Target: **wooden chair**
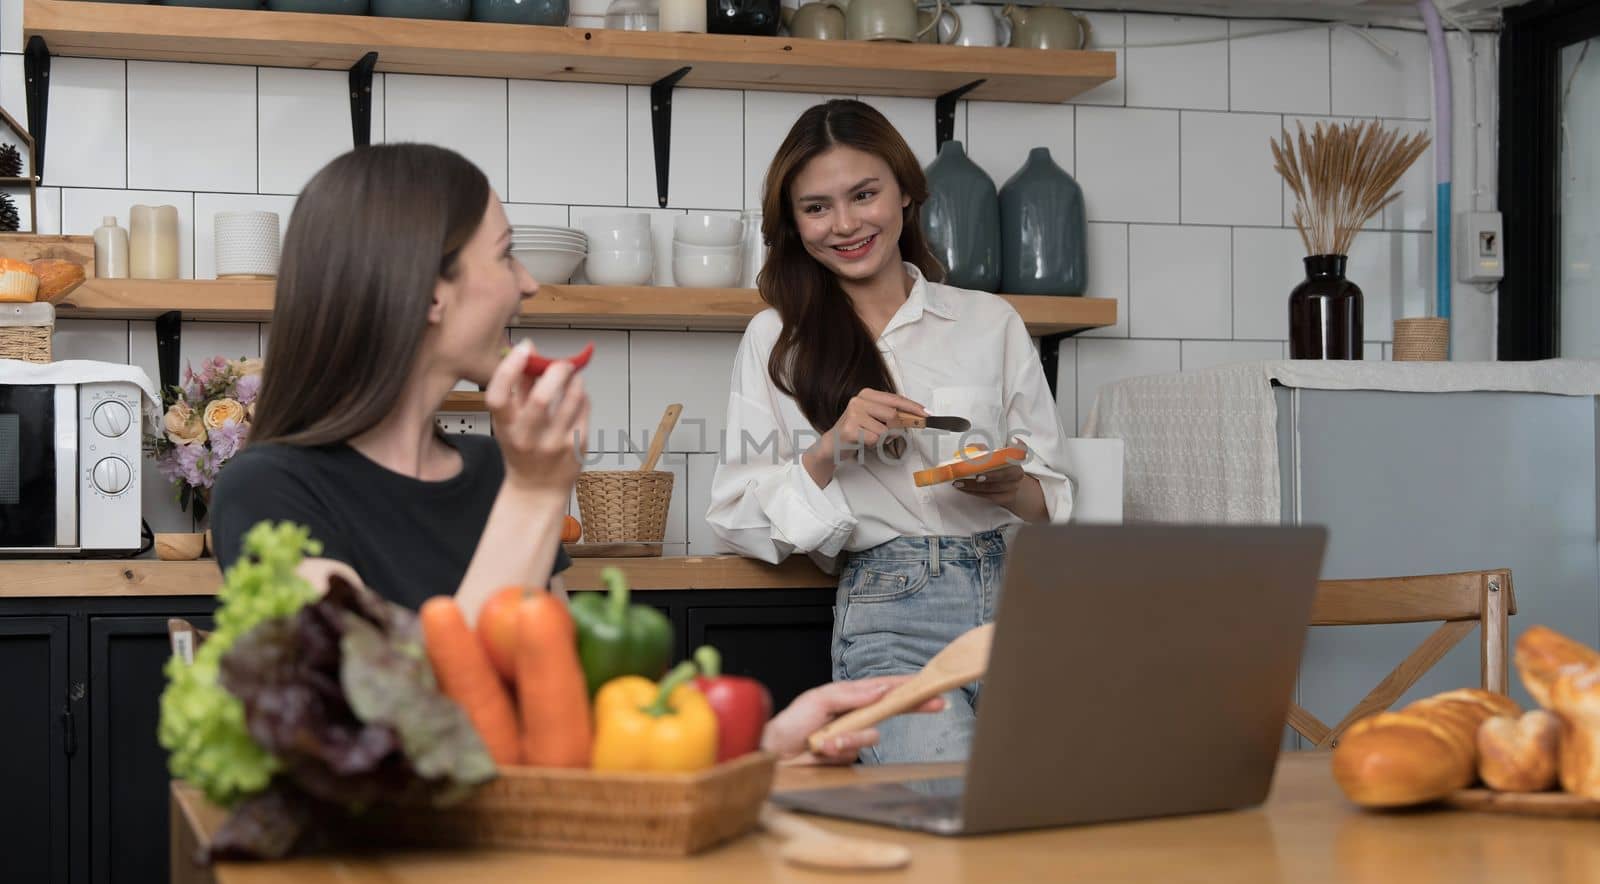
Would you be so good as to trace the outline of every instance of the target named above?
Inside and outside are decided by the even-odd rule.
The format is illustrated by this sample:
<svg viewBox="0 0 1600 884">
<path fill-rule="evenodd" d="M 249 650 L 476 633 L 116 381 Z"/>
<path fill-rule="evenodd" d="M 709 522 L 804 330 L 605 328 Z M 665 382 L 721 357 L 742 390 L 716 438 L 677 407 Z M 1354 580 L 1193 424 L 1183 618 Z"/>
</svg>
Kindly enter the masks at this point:
<svg viewBox="0 0 1600 884">
<path fill-rule="evenodd" d="M 1290 706 L 1288 724 L 1318 749 L 1330 749 L 1349 726 L 1363 718 L 1386 709 L 1476 627 L 1481 627 L 1481 677 L 1484 690 L 1507 693 L 1508 617 L 1516 612 L 1510 570 L 1494 570 L 1393 578 L 1320 581 L 1315 599 L 1311 626 L 1394 624 L 1444 621 L 1440 627 L 1432 633 L 1331 729 L 1296 703 Z"/>
</svg>

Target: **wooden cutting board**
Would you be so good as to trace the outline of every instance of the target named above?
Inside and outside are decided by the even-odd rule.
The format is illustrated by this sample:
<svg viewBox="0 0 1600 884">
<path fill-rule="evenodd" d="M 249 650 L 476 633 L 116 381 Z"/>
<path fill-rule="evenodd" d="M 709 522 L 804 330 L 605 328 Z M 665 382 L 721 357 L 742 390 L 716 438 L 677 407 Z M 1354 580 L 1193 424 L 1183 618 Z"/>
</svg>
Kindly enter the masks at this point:
<svg viewBox="0 0 1600 884">
<path fill-rule="evenodd" d="M 1445 798 L 1443 803 L 1453 809 L 1552 818 L 1571 818 L 1600 819 L 1600 800 L 1559 792 L 1525 793 L 1509 793 L 1480 788 L 1461 790 Z"/>
<path fill-rule="evenodd" d="M 573 558 L 588 557 L 660 557 L 663 553 L 663 544 L 659 543 L 588 543 L 564 544 L 564 548 L 568 555 Z"/>
<path fill-rule="evenodd" d="M 0 234 L 0 257 L 30 262 L 42 258 L 63 259 L 84 267 L 86 277 L 94 278 L 94 244 L 92 236 L 76 235 L 68 236 L 15 233 Z"/>
</svg>

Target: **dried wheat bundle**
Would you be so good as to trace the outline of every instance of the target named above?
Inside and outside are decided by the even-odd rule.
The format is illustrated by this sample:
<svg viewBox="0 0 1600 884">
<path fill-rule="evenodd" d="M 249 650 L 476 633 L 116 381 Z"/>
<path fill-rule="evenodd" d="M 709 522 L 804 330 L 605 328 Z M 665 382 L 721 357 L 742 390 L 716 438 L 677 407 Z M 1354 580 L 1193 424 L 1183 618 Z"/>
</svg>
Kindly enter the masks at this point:
<svg viewBox="0 0 1600 884">
<path fill-rule="evenodd" d="M 1348 124 L 1316 124 L 1310 136 L 1300 124 L 1296 140 L 1285 129 L 1281 142 L 1269 141 L 1277 170 L 1297 197 L 1293 216 L 1309 255 L 1348 255 L 1354 237 L 1366 221 L 1399 196 L 1400 191 L 1390 189 L 1431 143 L 1425 132 L 1405 137 L 1397 130 L 1384 129 L 1377 121 Z"/>
</svg>

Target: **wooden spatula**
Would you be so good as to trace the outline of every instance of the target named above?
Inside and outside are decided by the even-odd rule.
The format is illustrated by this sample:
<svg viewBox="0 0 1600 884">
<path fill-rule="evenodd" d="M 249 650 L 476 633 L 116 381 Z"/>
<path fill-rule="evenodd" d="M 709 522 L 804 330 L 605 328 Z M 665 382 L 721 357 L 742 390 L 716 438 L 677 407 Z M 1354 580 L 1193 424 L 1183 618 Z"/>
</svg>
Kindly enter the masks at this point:
<svg viewBox="0 0 1600 884">
<path fill-rule="evenodd" d="M 791 864 L 809 868 L 859 871 L 902 868 L 911 861 L 910 849 L 902 845 L 835 834 L 805 821 L 770 804 L 764 804 L 759 818 L 765 829 L 785 841 L 780 850 L 781 859 Z"/>
<path fill-rule="evenodd" d="M 929 699 L 952 689 L 981 679 L 987 668 L 993 636 L 993 623 L 972 628 L 959 636 L 932 658 L 916 675 L 892 689 L 876 702 L 841 716 L 810 736 L 808 743 L 813 752 L 820 752 L 828 739 L 843 733 L 865 729 L 886 719 L 913 709 Z"/>
<path fill-rule="evenodd" d="M 654 470 L 666 443 L 682 411 L 682 404 L 674 403 L 666 408 L 651 443 L 648 453 L 641 470 L 647 472 Z"/>
</svg>

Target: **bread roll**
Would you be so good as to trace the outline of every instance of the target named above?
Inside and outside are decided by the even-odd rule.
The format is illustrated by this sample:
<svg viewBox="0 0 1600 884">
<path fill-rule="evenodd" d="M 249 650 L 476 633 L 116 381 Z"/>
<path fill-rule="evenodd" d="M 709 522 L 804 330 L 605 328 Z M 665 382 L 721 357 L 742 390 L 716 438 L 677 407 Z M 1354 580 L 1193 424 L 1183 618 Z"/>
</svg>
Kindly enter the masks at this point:
<svg viewBox="0 0 1600 884">
<path fill-rule="evenodd" d="M 1541 707 L 1552 708 L 1551 690 L 1560 672 L 1570 667 L 1578 669 L 1600 666 L 1600 652 L 1545 627 L 1535 625 L 1526 630 L 1516 643 L 1515 664 L 1524 685 Z"/>
<path fill-rule="evenodd" d="M 1395 712 L 1380 713 L 1355 723 L 1339 739 L 1333 753 L 1333 774 L 1342 791 L 1352 802 L 1371 807 L 1396 807 L 1430 802 L 1473 784 L 1477 774 L 1477 732 L 1483 722 L 1496 715 L 1519 715 L 1521 710 L 1509 697 L 1477 689 L 1458 689 L 1419 700 Z"/>
<path fill-rule="evenodd" d="M 1559 777 L 1563 789 L 1567 792 L 1589 798 L 1600 798 L 1600 666 L 1570 666 L 1562 668 L 1551 687 L 1549 708 L 1555 712 L 1562 724 L 1558 757 Z"/>
<path fill-rule="evenodd" d="M 1479 776 L 1490 789 L 1507 792 L 1539 792 L 1548 790 L 1556 784 L 1558 755 L 1562 726 L 1559 717 L 1548 711 L 1540 709 L 1527 712 L 1519 719 L 1508 716 L 1494 716 L 1481 725 L 1477 735 Z"/>
<path fill-rule="evenodd" d="M 37 300 L 53 302 L 86 279 L 85 267 L 67 260 L 45 258 L 31 262 L 31 268 L 39 278 Z"/>
</svg>

